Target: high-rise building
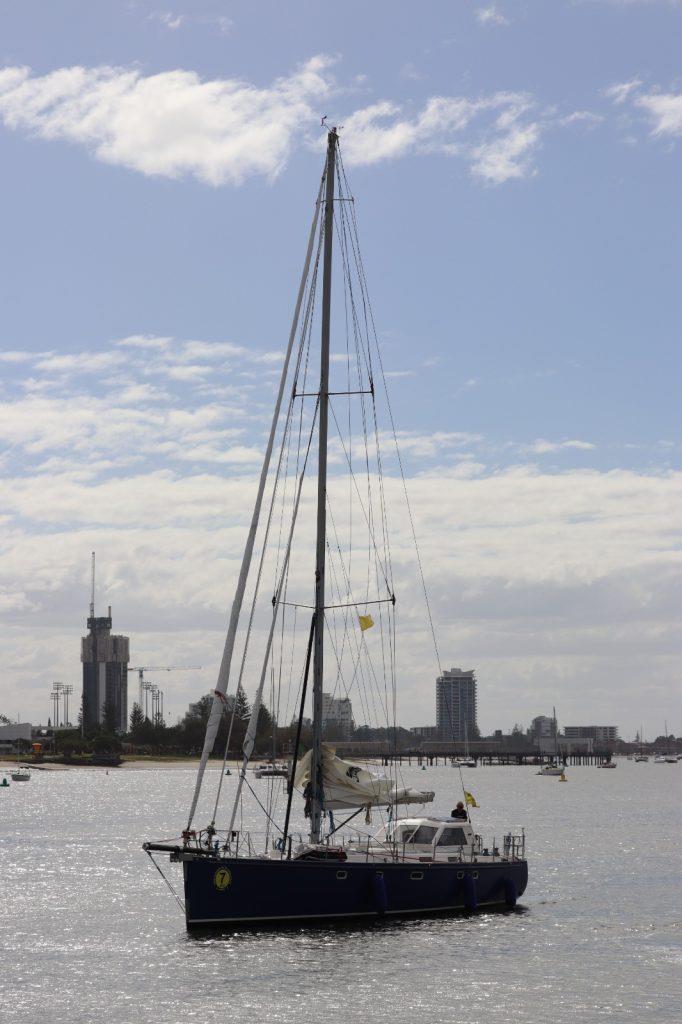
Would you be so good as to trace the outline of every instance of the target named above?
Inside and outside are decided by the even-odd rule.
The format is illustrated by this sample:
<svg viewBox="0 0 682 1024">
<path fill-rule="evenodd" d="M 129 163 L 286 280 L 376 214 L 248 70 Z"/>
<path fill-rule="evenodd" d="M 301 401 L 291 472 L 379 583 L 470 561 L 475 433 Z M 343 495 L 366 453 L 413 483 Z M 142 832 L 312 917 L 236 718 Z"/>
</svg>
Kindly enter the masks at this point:
<svg viewBox="0 0 682 1024">
<path fill-rule="evenodd" d="M 129 657 L 129 637 L 111 634 L 112 622 L 110 606 L 106 617 L 89 616 L 87 620 L 88 636 L 82 638 L 81 659 L 83 666 L 83 718 L 86 728 L 109 721 L 118 732 L 126 732 L 128 726 L 127 676 Z"/>
<path fill-rule="evenodd" d="M 528 736 L 535 741 L 539 741 L 543 739 L 554 738 L 557 734 L 557 723 L 555 717 L 550 717 L 541 715 L 534 718 L 528 731 Z"/>
<path fill-rule="evenodd" d="M 439 737 L 438 726 L 423 726 L 421 727 L 410 727 L 410 733 L 416 738 L 422 740 L 438 740 Z"/>
<path fill-rule="evenodd" d="M 331 694 L 323 692 L 322 697 L 323 729 L 332 728 L 337 731 L 340 738 L 351 739 L 355 727 L 352 710 L 352 701 L 348 698 L 334 698 Z"/>
<path fill-rule="evenodd" d="M 439 738 L 443 741 L 464 741 L 467 737 L 470 741 L 478 736 L 477 721 L 477 684 L 474 670 L 462 670 L 458 667 L 445 671 L 436 681 L 436 720 Z"/>
<path fill-rule="evenodd" d="M 618 727 L 614 725 L 609 726 L 590 725 L 592 726 L 565 726 L 564 730 L 564 734 L 567 739 L 591 739 L 596 743 L 604 743 L 618 740 Z"/>
</svg>

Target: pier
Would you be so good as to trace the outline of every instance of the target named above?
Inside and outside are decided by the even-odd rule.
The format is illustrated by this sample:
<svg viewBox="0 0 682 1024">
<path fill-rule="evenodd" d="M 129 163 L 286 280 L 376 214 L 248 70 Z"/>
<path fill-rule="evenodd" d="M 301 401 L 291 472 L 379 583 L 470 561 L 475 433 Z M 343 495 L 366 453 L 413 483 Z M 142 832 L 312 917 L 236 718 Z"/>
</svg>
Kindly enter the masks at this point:
<svg viewBox="0 0 682 1024">
<path fill-rule="evenodd" d="M 554 755 L 535 750 L 525 751 L 500 751 L 484 753 L 478 752 L 468 754 L 469 759 L 474 760 L 477 766 L 540 766 L 553 763 L 555 759 Z M 454 758 L 463 758 L 464 754 L 458 751 L 449 753 L 445 752 L 433 753 L 416 750 L 377 754 L 384 766 L 397 763 L 410 766 L 414 763 L 418 766 L 426 765 L 430 767 L 449 764 Z M 587 752 L 559 753 L 559 762 L 567 765 L 600 765 L 612 759 L 612 752 L 608 750 Z"/>
<path fill-rule="evenodd" d="M 449 765 L 453 759 L 460 759 L 465 756 L 464 745 L 460 743 L 428 743 L 410 748 L 392 749 L 388 741 L 370 742 L 348 740 L 333 742 L 335 748 L 340 757 L 353 757 L 379 761 L 386 767 L 392 764 L 435 767 L 441 765 Z M 493 742 L 478 741 L 470 744 L 466 756 L 475 761 L 477 766 L 540 766 L 552 763 L 555 759 L 554 752 L 540 751 L 537 747 L 527 746 L 507 749 Z M 558 757 L 560 762 L 566 765 L 587 765 L 598 766 L 613 759 L 613 750 L 606 748 L 587 750 L 562 750 L 560 745 Z"/>
</svg>

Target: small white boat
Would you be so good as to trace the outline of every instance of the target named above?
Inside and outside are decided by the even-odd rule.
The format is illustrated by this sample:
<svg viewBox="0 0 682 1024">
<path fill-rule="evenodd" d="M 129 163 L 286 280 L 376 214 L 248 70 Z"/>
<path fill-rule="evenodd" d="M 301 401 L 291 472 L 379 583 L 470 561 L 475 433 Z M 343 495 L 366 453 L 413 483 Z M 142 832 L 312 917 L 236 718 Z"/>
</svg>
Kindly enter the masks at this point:
<svg viewBox="0 0 682 1024">
<path fill-rule="evenodd" d="M 644 754 L 639 754 L 634 757 L 634 761 L 638 763 L 642 763 L 650 761 L 649 760 L 649 756 Z"/>
<path fill-rule="evenodd" d="M 559 764 L 550 764 L 542 767 L 536 774 L 542 776 L 560 776 L 564 774 L 565 768 Z"/>
<path fill-rule="evenodd" d="M 654 757 L 654 763 L 659 764 L 667 763 L 667 758 L 663 755 L 658 755 Z"/>
<path fill-rule="evenodd" d="M 19 782 L 25 782 L 30 781 L 31 775 L 30 770 L 23 766 L 19 766 L 10 772 L 12 781 Z"/>
<path fill-rule="evenodd" d="M 286 765 L 282 763 L 269 763 L 258 766 L 254 771 L 255 777 L 259 779 L 264 778 L 282 777 L 287 778 L 290 773 Z"/>
<path fill-rule="evenodd" d="M 605 769 L 615 769 L 618 765 L 613 761 L 606 761 L 608 762 L 601 763 L 598 767 Z"/>
</svg>

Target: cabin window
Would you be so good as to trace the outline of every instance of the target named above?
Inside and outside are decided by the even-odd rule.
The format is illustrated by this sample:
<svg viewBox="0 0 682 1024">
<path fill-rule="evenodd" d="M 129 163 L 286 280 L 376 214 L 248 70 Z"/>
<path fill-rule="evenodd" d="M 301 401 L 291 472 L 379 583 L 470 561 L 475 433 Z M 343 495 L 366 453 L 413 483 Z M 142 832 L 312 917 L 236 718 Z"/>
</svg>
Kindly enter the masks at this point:
<svg viewBox="0 0 682 1024">
<path fill-rule="evenodd" d="M 410 844 L 414 844 L 431 845 L 437 832 L 437 828 L 429 826 L 423 825 L 418 827 L 405 841 Z"/>
<path fill-rule="evenodd" d="M 456 828 L 445 828 L 438 840 L 437 846 L 463 846 L 467 844 L 467 841 L 464 829 L 455 827 Z"/>
</svg>

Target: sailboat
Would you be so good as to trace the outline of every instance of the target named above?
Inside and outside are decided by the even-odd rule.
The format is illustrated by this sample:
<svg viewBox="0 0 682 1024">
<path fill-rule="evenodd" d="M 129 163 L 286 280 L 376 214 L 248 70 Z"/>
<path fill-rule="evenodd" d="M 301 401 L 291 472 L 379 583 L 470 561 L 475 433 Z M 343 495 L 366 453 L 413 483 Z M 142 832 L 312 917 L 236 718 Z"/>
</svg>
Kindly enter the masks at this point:
<svg viewBox="0 0 682 1024">
<path fill-rule="evenodd" d="M 187 929 L 301 921 L 430 914 L 515 904 L 528 885 L 524 832 L 485 845 L 469 820 L 425 813 L 435 794 L 406 786 L 393 763 L 385 772 L 339 757 L 332 741 L 325 742 L 324 697 L 340 686 L 363 702 L 370 689 L 389 725 L 395 728 L 396 640 L 396 598 L 388 545 L 386 484 L 375 403 L 383 373 L 359 249 L 354 203 L 343 167 L 337 129 L 328 131 L 326 158 L 254 509 L 239 576 L 192 802 L 183 832 L 175 842 L 146 842 L 143 847 L 159 869 L 157 853 L 182 866 Z M 264 838 L 239 826 L 266 678 L 276 682 L 283 672 L 271 669 L 276 653 L 288 664 L 289 639 L 283 643 L 285 617 L 299 657 L 295 691 L 298 714 L 289 780 L 269 782 L 269 791 L 282 795 L 281 814 L 257 800 L 266 814 Z M 194 824 L 204 773 L 222 715 L 230 712 L 227 691 L 248 578 L 254 583 L 237 687 L 256 639 L 262 647 L 254 677 L 258 682 L 244 741 L 242 763 L 227 827 L 219 828 L 221 771 L 211 820 L 202 828 Z M 347 351 L 342 360 L 330 361 L 333 247 L 336 238 L 342 262 Z M 334 423 L 341 438 L 338 403 L 344 400 L 365 429 L 359 441 L 349 428 L 349 441 L 335 440 L 334 456 L 344 467 L 343 478 L 328 475 L 329 427 Z M 259 621 L 255 612 L 271 522 L 279 533 L 273 592 Z M 312 544 L 305 529 L 296 531 L 304 479 L 317 440 L 316 498 L 310 502 Z M 318 387 L 310 379 L 310 364 L 319 358 L 311 342 L 318 265 L 323 266 Z M 312 676 L 312 741 L 309 751 L 300 751 L 310 672 Z M 339 519 L 349 508 L 349 494 L 361 509 L 360 516 L 345 528 Z M 275 494 L 291 515 L 284 530 L 275 507 Z M 363 564 L 354 548 L 351 566 L 350 545 L 361 534 Z M 385 815 L 379 828 L 368 828 L 371 812 Z M 266 517 L 260 518 L 267 484 L 272 497 Z M 273 474 L 270 467 L 276 437 L 282 438 Z M 361 573 L 361 592 L 355 592 L 351 570 Z M 250 568 L 257 535 L 261 560 Z M 301 587 L 310 587 L 312 600 L 297 599 Z M 377 447 L 369 469 L 368 438 Z M 344 809 L 349 815 L 338 825 L 333 816 Z M 311 550 L 308 561 L 298 554 L 298 546 Z M 286 487 L 280 475 L 293 466 Z M 283 396 L 290 396 L 280 425 Z M 389 410 L 392 441 L 398 442 Z M 341 361 L 345 377 L 335 367 Z"/>
<path fill-rule="evenodd" d="M 639 736 L 640 743 L 639 748 L 639 753 L 634 756 L 634 761 L 638 763 L 644 763 L 649 761 L 649 756 L 643 753 L 643 748 L 643 726 L 641 726 Z"/>
<path fill-rule="evenodd" d="M 666 746 L 667 748 L 664 754 L 655 756 L 654 759 L 654 763 L 672 763 L 676 764 L 678 760 L 677 756 L 670 751 L 669 745 L 667 721 L 664 724 L 664 730 Z"/>
<path fill-rule="evenodd" d="M 465 715 L 464 722 L 464 756 L 461 758 L 454 758 L 451 762 L 454 767 L 464 767 L 473 768 L 477 767 L 477 761 L 471 756 L 469 748 L 468 731 L 467 720 Z"/>
<path fill-rule="evenodd" d="M 561 764 L 558 743 L 558 728 L 555 708 L 553 707 L 553 720 L 555 746 L 554 757 L 552 762 L 542 767 L 536 774 L 541 776 L 562 777 L 565 775 L 565 766 Z"/>
</svg>

